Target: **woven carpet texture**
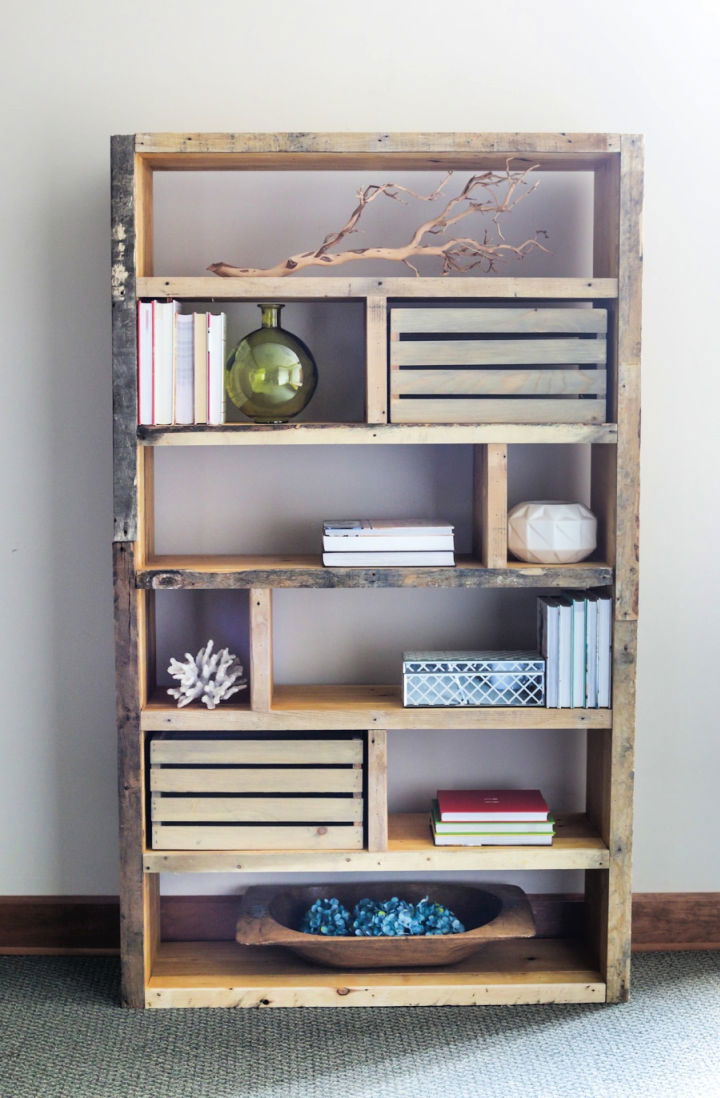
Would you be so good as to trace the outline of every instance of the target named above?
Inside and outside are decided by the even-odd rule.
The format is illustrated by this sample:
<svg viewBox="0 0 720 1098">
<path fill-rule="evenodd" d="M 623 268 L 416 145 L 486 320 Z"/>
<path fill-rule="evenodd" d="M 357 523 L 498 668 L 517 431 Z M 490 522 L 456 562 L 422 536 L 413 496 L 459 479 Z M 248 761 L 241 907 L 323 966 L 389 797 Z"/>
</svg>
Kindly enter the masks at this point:
<svg viewBox="0 0 720 1098">
<path fill-rule="evenodd" d="M 329 1098 L 703 1098 L 720 1098 L 720 952 L 636 954 L 633 964 L 633 994 L 629 1004 L 490 1007 L 131 1011 L 118 1007 L 118 963 L 111 957 L 0 957 L 0 1098 Z"/>
</svg>

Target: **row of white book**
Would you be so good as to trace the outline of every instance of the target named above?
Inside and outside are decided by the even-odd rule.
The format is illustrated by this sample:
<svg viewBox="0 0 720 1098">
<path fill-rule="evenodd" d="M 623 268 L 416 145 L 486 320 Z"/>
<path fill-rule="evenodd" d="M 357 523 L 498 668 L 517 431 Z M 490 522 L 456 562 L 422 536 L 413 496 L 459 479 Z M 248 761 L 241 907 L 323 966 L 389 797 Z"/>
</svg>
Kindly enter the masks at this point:
<svg viewBox="0 0 720 1098">
<path fill-rule="evenodd" d="M 332 567 L 438 567 L 454 565 L 454 529 L 452 525 L 419 520 L 339 520 L 324 522 L 323 527 L 323 564 Z"/>
<path fill-rule="evenodd" d="M 609 707 L 611 703 L 612 627 L 612 598 L 594 591 L 573 591 L 554 596 L 542 596 L 538 598 L 538 647 L 546 662 L 546 706 L 552 708 L 584 708 Z"/>
<path fill-rule="evenodd" d="M 220 424 L 225 421 L 225 392 L 224 383 L 227 321 L 224 313 L 215 314 L 209 312 L 186 314 L 180 312 L 180 303 L 175 301 L 138 302 L 138 423 L 146 425 L 165 425 Z"/>
</svg>

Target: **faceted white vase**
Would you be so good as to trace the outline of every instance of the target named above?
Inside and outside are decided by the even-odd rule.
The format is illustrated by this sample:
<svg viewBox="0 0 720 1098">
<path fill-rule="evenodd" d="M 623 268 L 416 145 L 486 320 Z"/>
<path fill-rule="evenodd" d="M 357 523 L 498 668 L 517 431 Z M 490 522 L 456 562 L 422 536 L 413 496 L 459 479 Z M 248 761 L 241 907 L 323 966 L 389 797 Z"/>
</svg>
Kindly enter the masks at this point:
<svg viewBox="0 0 720 1098">
<path fill-rule="evenodd" d="M 535 563 L 558 564 L 579 562 L 589 556 L 597 545 L 597 520 L 590 510 L 580 503 L 549 501 L 527 501 L 517 504 L 510 512 L 508 518 L 508 547 L 519 560 Z"/>
</svg>

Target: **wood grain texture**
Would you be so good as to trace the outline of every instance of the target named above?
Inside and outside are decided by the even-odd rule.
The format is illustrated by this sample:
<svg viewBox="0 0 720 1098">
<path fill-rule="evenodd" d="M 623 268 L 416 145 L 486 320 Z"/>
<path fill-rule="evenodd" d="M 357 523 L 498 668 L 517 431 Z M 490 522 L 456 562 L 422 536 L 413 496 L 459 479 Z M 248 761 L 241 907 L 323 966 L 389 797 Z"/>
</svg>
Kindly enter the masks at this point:
<svg viewBox="0 0 720 1098">
<path fill-rule="evenodd" d="M 474 522 L 476 551 L 479 551 L 483 565 L 488 569 L 506 570 L 508 565 L 507 532 L 507 446 L 502 444 L 490 444 L 474 448 Z"/>
<path fill-rule="evenodd" d="M 133 541 L 136 537 L 136 509 L 135 486 L 136 467 L 135 436 L 137 416 L 136 322 L 135 273 L 136 233 L 134 140 L 132 136 L 112 137 L 111 152 L 111 281 L 112 327 L 114 535 L 114 541 Z"/>
<path fill-rule="evenodd" d="M 256 301 L 288 300 L 303 301 L 378 298 L 408 298 L 423 299 L 440 296 L 450 301 L 474 298 L 502 298 L 522 300 L 537 299 L 614 300 L 617 296 L 617 279 L 537 277 L 506 278 L 465 276 L 450 280 L 445 277 L 325 277 L 301 276 L 289 278 L 245 278 L 219 279 L 215 276 L 186 277 L 166 276 L 137 279 L 137 295 L 141 298 L 174 298 L 195 301 L 249 300 Z"/>
<path fill-rule="evenodd" d="M 149 895 L 149 887 L 143 877 L 142 852 L 144 845 L 144 768 L 140 730 L 140 686 L 138 632 L 138 594 L 135 589 L 133 546 L 117 541 L 113 547 L 117 717 L 120 844 L 121 865 L 120 869 L 122 973 L 122 999 L 127 1006 L 141 1006 L 144 1000 L 146 949 L 145 934 Z"/>
<path fill-rule="evenodd" d="M 294 686 L 279 685 L 274 689 L 272 710 L 265 713 L 254 712 L 243 706 L 223 705 L 211 711 L 194 704 L 181 709 L 169 707 L 163 698 L 151 701 L 141 712 L 141 727 L 147 731 L 179 731 L 203 733 L 230 731 L 325 731 L 381 729 L 473 729 L 586 729 L 612 727 L 612 711 L 608 709 L 550 709 L 542 707 L 507 707 L 405 708 L 402 703 L 402 687 L 394 685 L 328 685 Z"/>
<path fill-rule="evenodd" d="M 261 850 L 304 851 L 344 850 L 363 849 L 363 825 L 346 825 L 334 826 L 329 823 L 291 826 L 273 825 L 232 826 L 214 825 L 204 827 L 199 824 L 189 826 L 152 824 L 152 842 L 154 850 L 171 850 L 246 851 Z"/>
<path fill-rule="evenodd" d="M 363 787 L 362 771 L 352 769 L 302 768 L 288 769 L 266 768 L 255 766 L 248 768 L 204 768 L 202 772 L 202 789 L 208 793 L 262 794 L 275 793 L 336 792 L 360 794 Z M 198 770 L 179 767 L 153 768 L 150 774 L 150 789 L 154 792 L 179 793 L 198 793 Z"/>
<path fill-rule="evenodd" d="M 270 589 L 254 586 L 249 592 L 250 652 L 250 705 L 252 710 L 258 712 L 267 712 L 272 705 L 273 687 L 272 603 L 272 593 Z"/>
<path fill-rule="evenodd" d="M 583 370 L 575 368 L 567 369 L 477 369 L 446 366 L 441 368 L 421 368 L 394 371 L 392 375 L 392 391 L 395 395 L 442 396 L 463 394 L 473 396 L 604 396 L 606 391 L 606 373 L 604 369 Z M 424 356 L 418 352 L 416 357 L 421 360 Z"/>
<path fill-rule="evenodd" d="M 459 846 L 434 846 L 427 813 L 389 815 L 387 849 L 374 851 L 359 849 L 352 851 L 274 850 L 256 851 L 246 849 L 197 851 L 190 847 L 173 852 L 156 849 L 146 851 L 144 858 L 145 869 L 152 872 L 221 872 L 242 870 L 248 872 L 310 872 L 319 873 L 350 872 L 416 872 L 489 870 L 494 871 L 561 869 L 608 869 L 609 857 L 606 845 L 583 815 L 558 816 L 556 836 L 552 846 L 473 847 Z"/>
<path fill-rule="evenodd" d="M 465 340 L 415 340 L 392 343 L 391 366 L 396 367 L 449 366 L 479 366 L 572 365 L 605 364 L 606 347 L 604 338 L 585 339 L 568 337 L 568 338 Z M 394 385 L 401 375 L 393 374 L 391 379 Z"/>
<path fill-rule="evenodd" d="M 624 136 L 621 145 L 619 238 L 619 291 L 617 333 L 617 388 L 618 468 L 616 613 L 619 618 L 632 620 L 638 617 L 639 523 L 640 401 L 641 327 L 643 248 L 642 240 L 643 166 L 642 138 L 636 135 Z"/>
<path fill-rule="evenodd" d="M 388 781 L 387 730 L 372 729 L 367 732 L 367 848 L 369 852 L 384 851 L 388 846 Z"/>
<path fill-rule="evenodd" d="M 367 298 L 366 305 L 366 419 L 369 424 L 387 423 L 388 417 L 387 400 L 388 380 L 387 329 L 387 300 L 384 296 L 372 295 Z"/>
<path fill-rule="evenodd" d="M 327 822 L 363 824 L 363 801 L 361 797 L 265 796 L 260 797 L 188 796 L 178 797 L 169 795 L 153 794 L 151 812 L 153 820 L 159 823 L 171 822 L 254 823 Z M 197 792 L 207 791 L 196 773 Z M 313 788 L 308 782 L 305 789 Z"/>
<path fill-rule="evenodd" d="M 351 972 L 324 969 L 271 946 L 260 950 L 222 942 L 197 943 L 184 942 L 164 943 L 145 1001 L 149 1007 L 212 1006 L 359 1006 L 426 1005 L 604 1001 L 605 986 L 580 947 L 564 942 L 519 939 L 507 942 L 489 943 L 470 958 L 446 969 Z"/>
<path fill-rule="evenodd" d="M 502 551 L 496 556 L 501 563 L 496 567 L 485 567 L 479 559 L 457 557 L 455 567 L 423 567 L 330 568 L 323 566 L 320 556 L 281 557 L 157 556 L 137 569 L 137 584 L 143 590 L 266 588 L 286 587 L 291 588 L 475 587 L 529 588 L 560 587 L 583 588 L 608 585 L 613 579 L 613 569 L 601 561 L 568 565 L 535 565 L 503 560 Z M 491 448 L 495 454 L 507 451 L 503 444 L 493 444 Z M 482 524 L 478 512 L 478 530 Z"/>
<path fill-rule="evenodd" d="M 328 737 L 315 740 L 304 737 L 297 739 L 259 739 L 215 740 L 201 739 L 195 740 L 156 738 L 152 741 L 150 749 L 151 767 L 163 765 L 184 766 L 227 765 L 240 766 L 343 765 L 363 764 L 363 743 L 360 737 L 334 740 Z"/>
<path fill-rule="evenodd" d="M 536 399 L 519 397 L 511 400 L 499 398 L 445 397 L 430 398 L 390 397 L 390 418 L 393 423 L 413 423 L 422 424 L 443 423 L 449 425 L 460 423 L 500 423 L 519 422 L 528 424 L 539 423 L 576 423 L 599 424 L 605 422 L 605 400 L 556 399 L 550 398 Z"/>
<path fill-rule="evenodd" d="M 165 427 L 138 427 L 138 440 L 149 445 L 170 446 L 247 445 L 448 445 L 447 425 L 420 424 L 398 424 L 368 425 L 363 423 L 345 424 L 291 424 L 277 425 L 238 424 L 217 426 Z M 617 427 L 615 423 L 577 424 L 556 422 L 535 424 L 522 423 L 474 424 L 453 423 L 453 444 L 515 443 L 519 444 L 588 443 L 616 443 Z"/>
<path fill-rule="evenodd" d="M 607 329 L 607 313 L 606 309 L 559 307 L 532 304 L 522 307 L 504 306 L 500 309 L 485 305 L 480 308 L 436 306 L 423 308 L 394 305 L 390 313 L 390 330 L 393 354 L 403 345 L 399 341 L 402 333 L 499 334 L 519 333 L 528 334 L 552 334 L 565 333 L 604 334 Z M 552 280 L 548 280 L 548 290 L 552 285 Z"/>
</svg>

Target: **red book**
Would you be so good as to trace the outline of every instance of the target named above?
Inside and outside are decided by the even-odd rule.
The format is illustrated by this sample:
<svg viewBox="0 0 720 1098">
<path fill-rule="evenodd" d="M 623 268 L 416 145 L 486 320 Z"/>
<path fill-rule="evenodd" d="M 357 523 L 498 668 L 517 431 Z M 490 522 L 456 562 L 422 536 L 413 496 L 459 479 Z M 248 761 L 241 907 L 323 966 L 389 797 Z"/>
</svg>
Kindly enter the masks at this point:
<svg viewBox="0 0 720 1098">
<path fill-rule="evenodd" d="M 439 790 L 437 796 L 441 821 L 445 822 L 476 821 L 546 821 L 549 813 L 548 806 L 539 790 L 485 789 L 474 790 Z"/>
</svg>

